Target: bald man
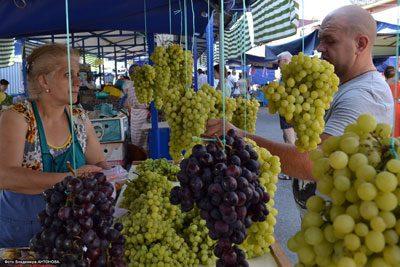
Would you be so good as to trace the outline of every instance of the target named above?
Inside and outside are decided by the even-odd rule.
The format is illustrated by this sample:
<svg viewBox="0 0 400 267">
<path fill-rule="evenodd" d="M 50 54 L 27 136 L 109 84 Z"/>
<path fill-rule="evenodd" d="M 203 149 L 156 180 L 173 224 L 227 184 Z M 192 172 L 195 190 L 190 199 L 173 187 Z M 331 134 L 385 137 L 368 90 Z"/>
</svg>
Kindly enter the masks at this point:
<svg viewBox="0 0 400 267">
<path fill-rule="evenodd" d="M 336 73 L 340 79 L 339 90 L 335 95 L 330 107 L 325 116 L 325 128 L 320 140 L 324 140 L 331 136 L 337 136 L 343 134 L 345 127 L 356 120 L 361 113 L 369 113 L 376 117 L 377 121 L 392 124 L 393 110 L 393 99 L 388 85 L 373 65 L 372 58 L 372 49 L 376 36 L 376 22 L 369 13 L 360 7 L 352 5 L 339 8 L 328 15 L 322 22 L 319 33 L 320 43 L 317 49 L 322 53 L 322 57 L 334 65 Z M 294 145 L 279 143 L 254 135 L 247 133 L 245 134 L 252 139 L 259 145 L 268 149 L 271 153 L 280 157 L 283 172 L 291 176 L 299 178 L 303 181 L 294 179 L 293 190 L 296 201 L 303 209 L 307 199 L 315 193 L 315 183 L 303 183 L 304 180 L 314 180 L 311 173 L 312 165 L 308 153 L 300 153 Z M 211 136 L 215 133 L 221 133 L 222 120 L 209 120 L 207 127 L 207 134 Z M 227 129 L 236 128 L 232 125 L 228 124 Z M 244 135 L 243 130 L 238 130 L 240 135 Z"/>
</svg>

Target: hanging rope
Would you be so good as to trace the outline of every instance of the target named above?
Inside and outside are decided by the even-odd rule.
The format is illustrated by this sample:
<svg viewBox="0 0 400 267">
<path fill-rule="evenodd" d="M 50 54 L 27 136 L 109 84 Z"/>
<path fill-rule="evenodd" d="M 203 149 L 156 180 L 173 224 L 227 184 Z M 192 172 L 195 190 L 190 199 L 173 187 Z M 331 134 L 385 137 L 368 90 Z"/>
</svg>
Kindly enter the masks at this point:
<svg viewBox="0 0 400 267">
<path fill-rule="evenodd" d="M 396 49 L 395 68 L 395 77 L 394 90 L 394 94 L 397 98 L 399 89 L 398 84 L 399 77 L 398 73 L 399 59 L 400 33 L 400 26 L 399 28 L 400 22 L 400 15 L 399 11 L 400 9 L 398 7 L 397 10 L 397 23 L 396 42 Z M 393 127 L 392 136 L 394 136 L 395 132 L 396 127 L 397 129 L 397 124 L 396 120 L 397 110 L 398 98 L 394 100 L 394 106 L 393 113 L 394 111 L 393 118 Z M 397 6 L 399 7 L 400 5 L 400 0 L 397 1 Z"/>
<path fill-rule="evenodd" d="M 393 155 L 395 159 L 398 159 L 398 155 L 396 150 L 395 147 L 395 138 L 392 137 L 390 140 L 390 149 L 389 149 L 392 155 Z"/>
<path fill-rule="evenodd" d="M 245 85 L 246 85 L 245 92 L 245 97 L 246 103 L 248 100 L 247 81 L 248 80 L 247 78 L 246 65 L 247 67 L 246 60 L 245 41 L 246 30 L 245 25 L 247 17 L 246 16 L 246 4 L 245 0 L 243 0 L 243 21 L 242 25 L 243 29 L 242 34 L 243 34 L 242 39 L 242 64 L 244 72 L 242 76 L 246 82 Z M 247 130 L 247 104 L 245 104 L 245 112 L 244 123 L 245 127 L 244 128 L 245 132 L 245 136 L 246 138 Z"/>
<path fill-rule="evenodd" d="M 196 30 L 195 23 L 195 16 L 194 7 L 193 0 L 191 0 L 191 4 L 192 16 L 192 32 L 193 30 L 192 35 L 192 48 L 191 50 L 193 54 L 194 52 L 194 48 L 195 32 L 195 28 Z"/>
<path fill-rule="evenodd" d="M 171 6 L 171 0 L 169 0 L 169 32 L 171 36 L 172 33 L 172 21 Z"/>
<path fill-rule="evenodd" d="M 304 54 L 305 46 L 305 41 L 304 37 L 305 39 L 304 32 L 304 8 L 305 10 L 304 5 L 304 0 L 302 0 L 302 28 L 301 32 L 302 36 L 302 51 Z M 290 20 L 290 15 L 289 18 Z"/>
<path fill-rule="evenodd" d="M 74 130 L 74 125 L 73 120 L 74 122 L 73 113 L 73 107 L 72 86 L 72 82 L 71 61 L 70 45 L 70 41 L 69 16 L 69 9 L 68 0 L 65 0 L 65 7 L 66 25 L 67 47 L 67 61 L 68 67 L 69 95 L 69 100 L 70 118 L 71 130 L 72 144 L 74 144 L 75 140 L 73 132 Z M 76 173 L 76 165 L 75 146 L 72 146 L 72 150 L 73 158 L 72 166 L 74 170 L 74 173 Z"/>
<path fill-rule="evenodd" d="M 183 28 L 183 18 L 182 13 L 181 0 L 178 1 L 179 5 L 180 19 L 180 31 L 179 44 L 182 45 L 182 39 L 181 37 L 183 33 L 182 34 Z"/>
<path fill-rule="evenodd" d="M 220 25 L 219 29 L 220 39 L 219 51 L 220 53 L 220 73 L 219 82 L 221 87 L 222 95 L 222 101 L 223 121 L 223 139 L 222 141 L 225 148 L 226 140 L 226 105 L 225 100 L 226 102 L 225 77 L 225 67 L 224 46 L 224 0 L 220 0 Z"/>
<path fill-rule="evenodd" d="M 148 53 L 148 46 L 149 44 L 147 43 L 148 39 L 147 22 L 147 4 L 146 0 L 144 0 L 144 23 L 145 29 L 146 49 Z M 150 60 L 149 58 L 148 60 Z M 149 56 L 150 58 L 150 55 Z"/>
</svg>

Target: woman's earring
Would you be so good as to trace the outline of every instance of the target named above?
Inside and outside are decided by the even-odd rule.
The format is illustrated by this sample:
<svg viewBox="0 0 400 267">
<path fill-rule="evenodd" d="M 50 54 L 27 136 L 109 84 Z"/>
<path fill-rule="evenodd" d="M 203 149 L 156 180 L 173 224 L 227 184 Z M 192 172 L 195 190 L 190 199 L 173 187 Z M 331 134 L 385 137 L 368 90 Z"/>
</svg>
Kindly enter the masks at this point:
<svg viewBox="0 0 400 267">
<path fill-rule="evenodd" d="M 50 90 L 48 89 L 45 90 L 46 93 L 50 93 Z"/>
</svg>

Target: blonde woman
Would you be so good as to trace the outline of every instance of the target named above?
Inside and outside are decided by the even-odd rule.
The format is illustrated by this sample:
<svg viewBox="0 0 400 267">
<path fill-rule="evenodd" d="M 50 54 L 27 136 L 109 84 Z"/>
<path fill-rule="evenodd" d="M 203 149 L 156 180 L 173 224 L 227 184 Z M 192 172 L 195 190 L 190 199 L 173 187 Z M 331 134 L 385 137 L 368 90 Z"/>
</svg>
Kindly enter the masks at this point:
<svg viewBox="0 0 400 267">
<path fill-rule="evenodd" d="M 78 174 L 100 171 L 108 167 L 93 128 L 88 118 L 82 109 L 74 108 L 71 115 L 68 107 L 69 103 L 69 76 L 72 81 L 72 89 L 73 101 L 77 100 L 79 88 L 79 55 L 72 50 L 71 61 L 71 74 L 68 70 L 66 46 L 58 44 L 51 44 L 42 46 L 34 50 L 27 60 L 28 90 L 31 99 L 12 106 L 1 114 L 0 122 L 0 247 L 21 247 L 28 246 L 30 239 L 41 229 L 37 217 L 38 213 L 45 208 L 45 202 L 41 193 L 63 179 L 69 174 L 65 163 L 75 161 Z M 70 126 L 71 117 L 73 117 L 73 130 Z"/>
</svg>

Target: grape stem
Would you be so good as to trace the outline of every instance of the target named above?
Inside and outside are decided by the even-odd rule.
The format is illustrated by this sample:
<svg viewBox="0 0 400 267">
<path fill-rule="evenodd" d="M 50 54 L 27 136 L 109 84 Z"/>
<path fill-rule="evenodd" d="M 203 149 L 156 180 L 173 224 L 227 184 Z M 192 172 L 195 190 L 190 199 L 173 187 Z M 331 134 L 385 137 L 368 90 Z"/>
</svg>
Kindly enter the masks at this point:
<svg viewBox="0 0 400 267">
<path fill-rule="evenodd" d="M 67 160 L 66 165 L 67 169 L 71 172 L 74 177 L 76 177 L 76 174 L 70 162 L 68 161 Z"/>
</svg>

